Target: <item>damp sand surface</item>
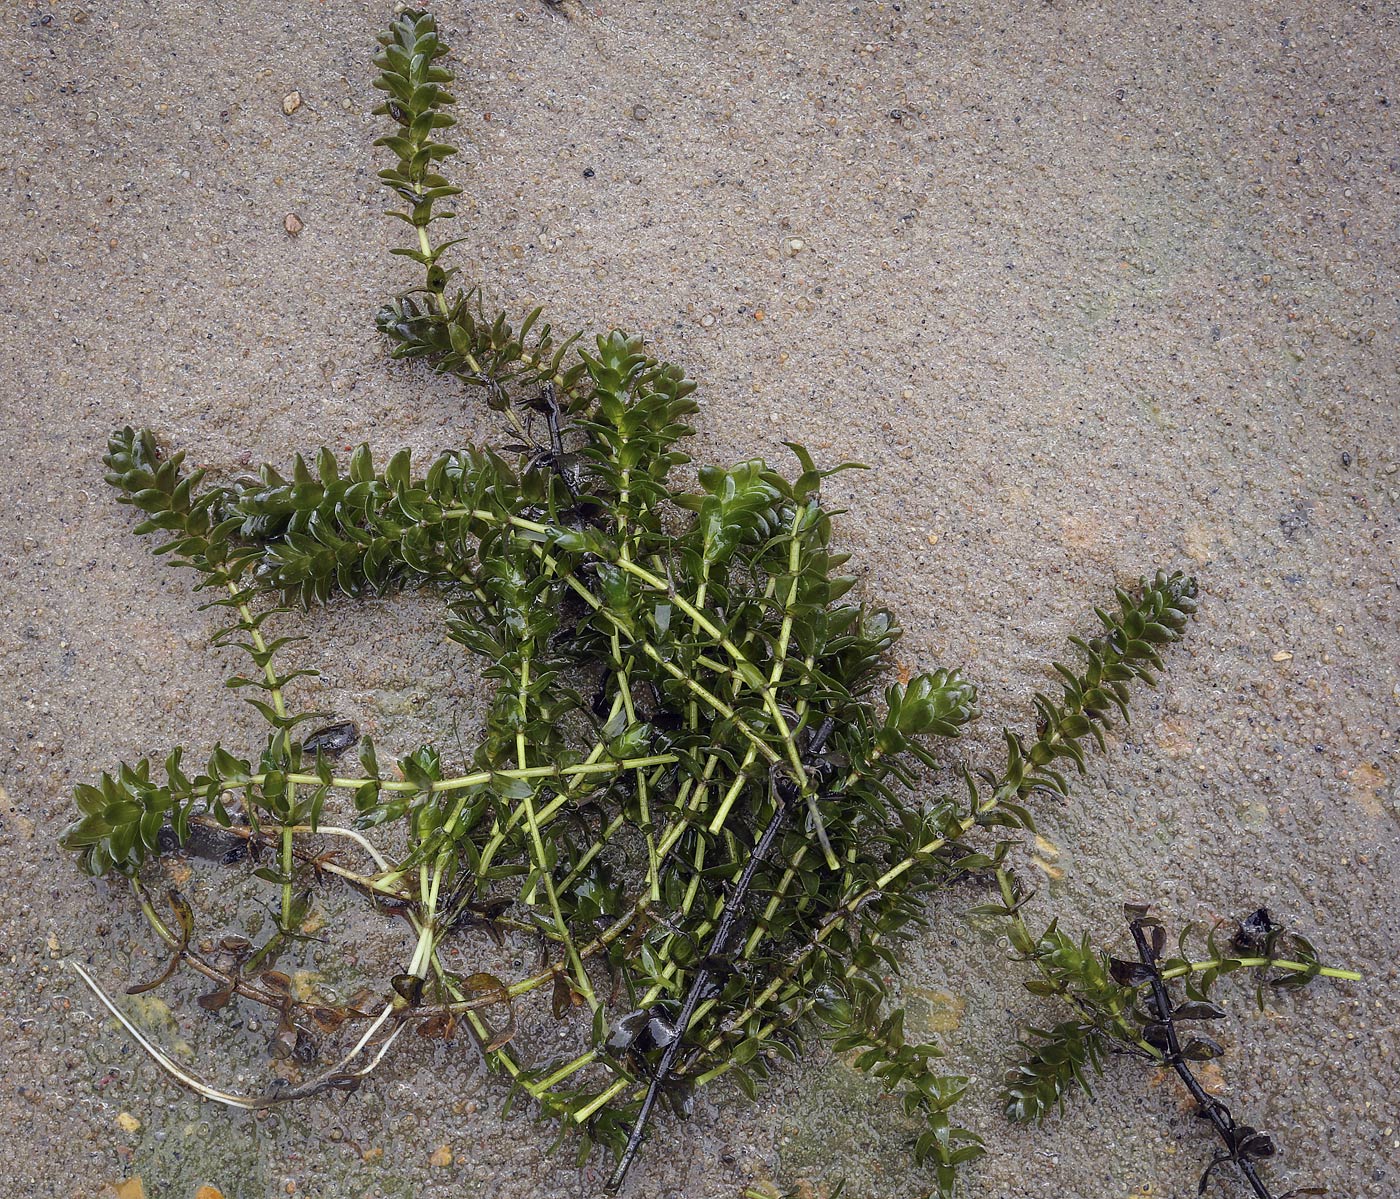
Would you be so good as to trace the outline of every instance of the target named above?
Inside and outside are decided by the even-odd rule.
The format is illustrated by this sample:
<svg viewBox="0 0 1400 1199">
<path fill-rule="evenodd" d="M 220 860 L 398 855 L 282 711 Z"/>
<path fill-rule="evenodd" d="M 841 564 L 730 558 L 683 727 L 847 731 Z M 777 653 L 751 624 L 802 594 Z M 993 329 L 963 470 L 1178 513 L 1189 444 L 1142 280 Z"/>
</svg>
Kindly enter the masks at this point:
<svg viewBox="0 0 1400 1199">
<path fill-rule="evenodd" d="M 1397 15 L 1392 5 L 779 3 L 540 4 L 444 6 L 460 82 L 463 269 L 513 313 L 543 304 L 559 328 L 632 329 L 700 380 L 697 459 L 786 458 L 785 439 L 872 470 L 833 478 L 827 492 L 865 595 L 900 614 L 906 666 L 961 665 L 982 687 L 981 729 L 961 747 L 970 762 L 997 762 L 1000 725 L 1029 726 L 1032 695 L 1111 589 L 1158 567 L 1191 569 L 1202 580 L 1201 612 L 1162 680 L 1064 803 L 1043 803 L 1035 912 L 1121 945 L 1121 900 L 1152 900 L 1174 926 L 1269 907 L 1367 980 L 1272 996 L 1262 1013 L 1233 985 L 1215 1086 L 1238 1114 L 1278 1136 L 1277 1189 L 1319 1183 L 1352 1198 L 1400 1191 L 1397 1023 L 1397 465 Z M 233 667 L 181 575 L 154 563 L 99 476 L 109 431 L 144 424 L 221 474 L 320 445 L 432 451 L 502 435 L 479 404 L 413 368 L 388 367 L 371 314 L 410 279 L 377 187 L 369 59 L 385 5 L 123 3 L 9 4 L 0 21 L 0 262 L 5 352 L 0 358 L 0 678 L 0 1114 L 10 1133 L 0 1192 L 37 1199 L 93 1195 L 139 1175 L 146 1196 L 186 1199 L 207 1183 L 228 1196 L 594 1196 L 603 1163 L 575 1164 L 462 1046 L 409 1045 L 356 1095 L 319 1098 L 260 1119 L 210 1106 L 162 1080 L 59 964 L 76 956 L 112 987 L 157 970 L 157 951 L 125 891 L 82 878 L 54 841 L 71 816 L 71 787 L 116 762 L 172 745 L 255 744 L 254 717 L 220 684 Z M 993 932 L 964 916 L 976 890 L 945 895 L 910 955 L 904 986 L 914 1028 L 939 1030 L 977 1096 L 968 1110 L 990 1152 L 966 1182 L 968 1199 L 1188 1196 L 1212 1151 L 1176 1086 L 1123 1062 L 1042 1130 L 1009 1129 L 991 1098 L 1019 1022 L 1045 1018 Z M 688 1124 L 661 1117 L 628 1194 L 716 1199 L 769 1183 L 882 1198 L 925 1194 L 896 1103 L 818 1048 L 750 1104 L 722 1083 L 704 1092 Z M 317 612 L 301 620 L 318 704 L 362 723 L 389 751 L 474 735 L 477 666 L 442 641 L 437 605 L 412 596 Z M 177 983 L 133 1008 L 152 1033 L 231 1085 L 259 1089 L 267 1062 Z M 216 910 L 225 886 L 206 873 L 188 885 Z"/>
</svg>

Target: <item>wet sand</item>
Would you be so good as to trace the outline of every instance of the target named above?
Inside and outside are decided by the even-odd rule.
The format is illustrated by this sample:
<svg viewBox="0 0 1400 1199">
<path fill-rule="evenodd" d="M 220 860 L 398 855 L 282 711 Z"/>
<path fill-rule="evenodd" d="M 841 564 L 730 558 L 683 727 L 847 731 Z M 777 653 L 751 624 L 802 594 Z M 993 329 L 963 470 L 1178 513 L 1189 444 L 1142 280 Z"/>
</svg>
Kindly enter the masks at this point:
<svg viewBox="0 0 1400 1199">
<path fill-rule="evenodd" d="M 1063 805 L 1041 805 L 1044 863 L 1036 915 L 1117 937 L 1122 899 L 1153 900 L 1174 926 L 1269 907 L 1367 980 L 1272 997 L 1263 1014 L 1231 983 L 1221 1097 L 1282 1144 L 1276 1189 L 1324 1182 L 1336 1196 L 1389 1196 L 1400 1186 L 1396 1059 L 1397 583 L 1397 11 L 1389 4 L 958 5 L 608 2 L 560 13 L 530 1 L 438 7 L 460 77 L 463 268 L 512 313 L 541 303 L 558 326 L 635 330 L 701 382 L 696 458 L 785 457 L 784 439 L 873 468 L 829 484 L 864 593 L 900 613 L 908 665 L 961 665 L 983 688 L 981 730 L 962 747 L 972 761 L 996 762 L 999 726 L 1028 727 L 1033 693 L 1112 589 L 1158 567 L 1192 569 L 1203 587 L 1200 615 L 1161 682 Z M 154 562 L 101 479 L 100 457 L 113 427 L 146 424 L 219 473 L 317 446 L 437 449 L 501 435 L 481 406 L 413 368 L 389 367 L 371 315 L 409 277 L 376 182 L 370 58 L 382 4 L 93 3 L 11 6 L 0 20 L 0 248 L 6 352 L 0 362 L 3 738 L 0 742 L 0 1104 L 13 1144 L 0 1192 L 40 1198 L 101 1195 L 104 1185 L 141 1175 L 146 1195 L 185 1199 L 206 1183 L 228 1196 L 586 1196 L 598 1193 L 599 1160 L 580 1170 L 527 1115 L 501 1116 L 506 1092 L 466 1047 L 411 1046 L 356 1096 L 318 1099 L 262 1120 L 210 1107 L 161 1080 L 59 964 L 78 956 L 111 986 L 155 972 L 156 948 L 126 893 L 82 878 L 54 841 L 71 816 L 71 787 L 119 761 L 173 745 L 251 744 L 256 733 L 185 577 Z M 973 1118 L 991 1151 L 966 1184 L 970 1198 L 1188 1196 L 1212 1151 L 1176 1088 L 1123 1063 L 1043 1130 L 1008 1129 L 990 1099 L 1019 1021 L 1044 1017 L 991 933 L 962 916 L 975 894 L 943 896 L 904 981 L 915 1025 L 949 1030 L 950 1067 L 976 1076 Z M 724 1084 L 708 1089 L 687 1125 L 663 1117 L 628 1194 L 713 1199 L 768 1181 L 884 1198 L 924 1194 L 897 1107 L 820 1048 L 750 1105 Z M 302 622 L 323 706 L 361 721 L 388 750 L 472 734 L 473 664 L 442 641 L 435 603 L 408 597 L 315 613 Z M 257 1055 L 231 1059 L 188 985 L 141 1015 L 167 1045 L 188 1042 L 211 1073 L 254 1090 L 267 1075 Z"/>
</svg>

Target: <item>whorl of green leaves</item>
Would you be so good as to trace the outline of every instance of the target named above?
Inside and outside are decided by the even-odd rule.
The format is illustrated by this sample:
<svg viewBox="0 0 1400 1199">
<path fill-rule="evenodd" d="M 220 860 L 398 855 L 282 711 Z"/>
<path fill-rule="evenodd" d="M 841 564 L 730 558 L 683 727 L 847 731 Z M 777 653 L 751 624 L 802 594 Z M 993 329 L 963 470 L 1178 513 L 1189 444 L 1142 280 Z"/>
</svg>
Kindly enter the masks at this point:
<svg viewBox="0 0 1400 1199">
<path fill-rule="evenodd" d="M 444 160 L 458 151 L 435 136 L 457 122 L 445 109 L 456 103 L 447 89 L 454 76 L 440 61 L 447 53 L 433 17 L 410 8 L 396 18 L 380 41 L 383 51 L 374 60 L 380 72 L 373 85 L 387 94 L 385 102 L 374 111 L 394 121 L 394 131 L 375 142 L 395 154 L 396 164 L 379 172 L 381 179 L 406 205 L 391 214 L 415 229 L 415 245 L 390 251 L 419 263 L 424 269 L 423 284 L 384 305 L 375 319 L 380 330 L 392 341 L 394 358 L 431 358 L 435 369 L 485 389 L 488 404 L 499 411 L 510 403 L 504 385 L 554 384 L 572 410 L 576 388 L 585 374 L 582 361 L 566 361 L 578 335 L 559 342 L 538 308 L 526 315 L 517 331 L 503 314 L 487 317 L 479 290 L 470 289 L 449 300 L 446 290 L 459 269 L 442 265 L 443 254 L 463 238 L 432 244 L 429 225 L 456 216 L 438 205 L 462 192 L 440 171 Z"/>
<path fill-rule="evenodd" d="M 568 360 L 577 335 L 559 341 L 549 323 L 540 321 L 541 308 L 527 314 L 517 329 L 502 312 L 489 319 L 484 310 L 479 290 L 465 291 L 449 302 L 441 292 L 425 297 L 408 292 L 383 306 L 375 319 L 379 328 L 391 341 L 393 358 L 427 358 L 437 372 L 452 375 L 468 385 L 483 389 L 489 407 L 504 411 L 509 403 L 506 383 L 524 386 L 551 383 L 570 405 L 585 371 L 582 362 Z"/>
<path fill-rule="evenodd" d="M 1128 684 L 1135 679 L 1154 685 L 1151 669 L 1162 670 L 1158 648 L 1179 639 L 1196 607 L 1197 583 L 1179 572 L 1170 576 L 1159 573 L 1150 583 L 1145 581 L 1138 596 L 1117 590 L 1118 611 L 1095 610 L 1104 632 L 1087 641 L 1072 637 L 1070 642 L 1082 651 L 1088 663 L 1077 673 L 1057 662 L 1054 669 L 1062 676 L 1063 697 L 1058 703 L 1039 693 L 1035 698 L 1039 719 L 1037 741 L 1021 755 L 1061 791 L 1065 790 L 1064 778 L 1050 768 L 1057 758 L 1070 758 L 1082 772 L 1085 763 L 1081 739 L 1092 735 L 1101 751 L 1104 747 L 1103 729 L 1108 727 L 1113 711 L 1128 719 Z"/>
<path fill-rule="evenodd" d="M 1136 596 L 1117 588 L 1117 612 L 1094 609 L 1104 631 L 1090 639 L 1069 638 L 1088 661 L 1078 673 L 1060 662 L 1053 663 L 1062 683 L 1062 697 L 1057 701 L 1040 692 L 1033 697 L 1038 717 L 1036 738 L 1029 743 L 1009 729 L 1004 733 L 1008 754 L 1006 767 L 998 777 L 985 772 L 981 776 L 993 789 L 985 801 L 971 775 L 966 779 L 981 824 L 1015 827 L 1034 827 L 1024 799 L 1038 787 L 1068 796 L 1068 781 L 1054 763 L 1068 757 L 1082 773 L 1085 766 L 1084 738 L 1091 737 L 1100 749 L 1105 748 L 1104 733 L 1115 715 L 1128 718 L 1129 684 L 1136 680 L 1155 686 L 1154 670 L 1162 670 L 1158 649 L 1181 638 L 1196 607 L 1197 581 L 1179 572 L 1169 575 L 1159 572 L 1151 581 L 1144 579 Z"/>
<path fill-rule="evenodd" d="M 454 241 L 432 246 L 428 238 L 428 227 L 435 221 L 451 218 L 455 214 L 436 210 L 439 202 L 460 194 L 462 189 L 454 185 L 440 172 L 440 163 L 457 152 L 456 148 L 437 139 L 436 132 L 456 125 L 455 118 L 443 110 L 455 104 L 455 99 L 446 89 L 454 75 L 438 61 L 448 53 L 432 18 L 417 10 L 408 9 L 392 22 L 389 31 L 378 39 L 383 48 L 374 61 L 380 72 L 373 85 L 387 95 L 374 114 L 390 117 L 396 129 L 374 143 L 392 150 L 398 163 L 379 172 L 380 180 L 404 202 L 405 208 L 391 213 L 417 231 L 418 246 L 390 251 L 419 262 L 427 271 L 426 290 L 441 295 L 455 270 L 444 269 L 438 261 Z"/>
<path fill-rule="evenodd" d="M 886 716 L 877 734 L 877 745 L 883 753 L 897 754 L 911 748 L 917 753 L 918 737 L 930 733 L 946 737 L 956 737 L 961 728 L 978 714 L 976 688 L 956 670 L 939 670 L 933 673 L 914 676 L 905 687 L 891 686 L 885 692 Z"/>
<path fill-rule="evenodd" d="M 1004 1110 L 1009 1119 L 1023 1123 L 1041 1121 L 1058 1107 L 1062 1109 L 1066 1094 L 1077 1089 L 1092 1097 L 1089 1069 L 1101 1074 L 1107 1038 L 1097 1027 L 1078 1021 L 1063 1021 L 1048 1029 L 1029 1027 L 1021 1044 L 1027 1055 L 1003 1077 L 1001 1096 Z"/>
<path fill-rule="evenodd" d="M 129 427 L 112 434 L 105 459 L 107 482 L 118 490 L 118 499 L 145 514 L 137 533 L 164 535 L 154 551 L 198 573 L 198 586 L 215 592 L 205 607 L 227 609 L 233 621 L 212 634 L 211 644 L 243 649 L 256 668 L 249 676 L 233 675 L 226 682 L 262 715 L 270 728 L 256 768 L 215 746 L 206 771 L 192 780 L 179 768 L 183 751 L 178 747 L 165 758 L 166 783 L 153 783 L 151 762 L 146 757 L 102 776 L 99 786 L 80 786 L 74 793 L 81 815 L 61 836 L 63 846 L 78 851 L 83 869 L 98 876 L 111 870 L 132 876 L 150 854 L 159 853 L 162 824 L 176 846 L 189 839 L 191 813 L 199 803 L 211 815 L 227 823 L 222 795 L 231 788 L 242 788 L 249 822 L 256 829 L 260 813 L 282 825 L 316 824 L 328 792 L 329 769 L 316 753 L 304 756 L 297 727 L 322 715 L 314 710 L 289 712 L 283 694 L 289 682 L 317 674 L 309 669 L 279 670 L 274 660 L 278 651 L 296 639 L 264 637 L 265 624 L 286 609 L 275 603 L 253 611 L 253 601 L 268 590 L 266 579 L 259 577 L 264 545 L 259 539 L 274 529 L 290 536 L 291 512 L 308 499 L 309 474 L 299 457 L 292 485 L 266 466 L 259 479 L 197 491 L 205 472 L 182 473 L 183 453 L 162 458 L 150 431 L 135 432 Z M 289 495 L 279 510 L 249 499 L 275 489 L 300 489 L 294 501 Z M 319 774 L 299 789 L 287 779 L 303 766 L 303 757 L 316 758 Z M 258 873 L 290 887 L 289 864 L 279 870 L 264 866 Z M 277 589 L 309 599 L 309 592 L 285 584 Z"/>
<path fill-rule="evenodd" d="M 966 1092 L 970 1081 L 965 1077 L 939 1074 L 933 1063 L 945 1053 L 936 1043 L 908 1041 L 904 1031 L 904 1009 L 898 1009 L 881 1018 L 881 994 L 872 987 L 855 999 L 826 997 L 815 1009 L 835 1052 L 849 1057 L 855 1067 L 870 1074 L 886 1091 L 899 1091 L 904 1114 L 922 1125 L 914 1140 L 913 1157 L 918 1164 L 932 1163 L 939 1195 L 956 1194 L 957 1168 L 982 1156 L 985 1151 L 980 1136 L 954 1123 L 949 1114 Z"/>
<path fill-rule="evenodd" d="M 175 780 L 167 786 L 152 782 L 149 761 L 143 758 L 133 765 L 122 764 L 114 774 L 104 772 L 96 785 L 80 784 L 75 788 L 74 798 L 80 817 L 66 828 L 61 839 L 62 848 L 78 853 L 80 869 L 97 877 L 110 871 L 131 875 L 145 862 L 147 856 L 160 853 L 160 830 L 169 822 L 182 840 L 188 835 L 188 818 L 195 794 L 187 788 L 183 804 L 179 795 L 179 751 L 166 766 L 167 776 Z"/>
<path fill-rule="evenodd" d="M 237 577 L 242 564 L 229 545 L 221 505 L 228 492 L 214 487 L 196 495 L 205 472 L 182 473 L 183 451 L 162 459 L 151 431 L 137 433 L 128 427 L 111 435 L 105 460 L 107 482 L 117 489 L 119 502 L 131 505 L 145 515 L 135 528 L 139 534 L 164 533 L 169 537 L 154 550 L 179 564 L 191 566 L 208 582 Z"/>
<path fill-rule="evenodd" d="M 1027 1055 L 1004 1076 L 1001 1095 L 1004 1110 L 1010 1119 L 1020 1122 L 1041 1121 L 1053 1108 L 1062 1107 L 1066 1093 L 1076 1088 L 1092 1095 L 1088 1071 L 1101 1072 L 1106 1048 L 1117 1042 L 1135 1043 L 1138 1033 L 1125 1017 L 1132 1011 L 1138 995 L 1129 988 L 1118 985 L 1110 976 L 1107 955 L 1095 949 L 1087 935 L 1077 941 L 1060 930 L 1054 922 L 1034 941 L 1019 919 L 1011 925 L 1012 945 L 1035 965 L 1039 973 L 1024 984 L 1032 994 L 1057 997 L 1070 1003 L 1081 1019 L 1061 1021 L 1049 1029 L 1029 1027 L 1021 1044 Z"/>
</svg>

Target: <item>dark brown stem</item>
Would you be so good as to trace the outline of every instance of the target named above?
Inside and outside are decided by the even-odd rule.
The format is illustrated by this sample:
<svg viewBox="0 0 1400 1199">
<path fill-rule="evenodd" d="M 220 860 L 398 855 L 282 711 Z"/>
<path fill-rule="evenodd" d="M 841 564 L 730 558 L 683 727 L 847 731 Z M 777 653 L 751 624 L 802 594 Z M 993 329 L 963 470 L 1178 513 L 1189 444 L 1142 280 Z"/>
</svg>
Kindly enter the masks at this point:
<svg viewBox="0 0 1400 1199">
<path fill-rule="evenodd" d="M 1235 1135 L 1235 1121 L 1223 1104 L 1208 1094 L 1195 1077 L 1184 1058 L 1172 1015 L 1172 1001 L 1160 973 L 1156 952 L 1148 940 L 1141 920 L 1132 920 L 1130 928 L 1141 962 L 1149 972 L 1157 1018 L 1165 1033 L 1167 1044 L 1167 1064 L 1171 1065 L 1198 1105 L 1198 1114 L 1210 1122 L 1224 1144 L 1231 1160 L 1238 1165 L 1258 1199 L 1273 1199 L 1252 1161 L 1239 1155 Z"/>
<path fill-rule="evenodd" d="M 777 804 L 774 814 L 755 847 L 729 898 L 706 955 L 699 964 L 675 1024 L 675 1036 L 667 1045 L 650 1083 L 625 1148 L 607 1185 L 607 1191 L 614 1192 L 620 1188 L 639 1148 L 656 1099 L 672 1074 L 695 1010 L 705 997 L 725 955 L 729 950 L 734 928 L 755 875 L 770 850 L 791 810 L 800 797 L 795 786 L 786 776 L 779 776 L 772 788 Z"/>
</svg>

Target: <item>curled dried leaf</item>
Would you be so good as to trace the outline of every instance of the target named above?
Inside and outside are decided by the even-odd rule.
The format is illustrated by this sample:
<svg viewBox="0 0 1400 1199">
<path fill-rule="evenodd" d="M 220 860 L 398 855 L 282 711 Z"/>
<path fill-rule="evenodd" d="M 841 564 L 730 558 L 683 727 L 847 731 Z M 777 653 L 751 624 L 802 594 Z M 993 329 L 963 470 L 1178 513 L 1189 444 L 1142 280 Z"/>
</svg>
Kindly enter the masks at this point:
<svg viewBox="0 0 1400 1199">
<path fill-rule="evenodd" d="M 175 917 L 179 933 L 177 946 L 160 973 L 146 982 L 129 986 L 126 990 L 127 995 L 139 995 L 153 990 L 161 985 L 174 974 L 186 956 L 194 925 L 193 911 L 188 902 L 178 890 L 172 888 L 167 891 L 167 898 Z"/>
<path fill-rule="evenodd" d="M 202 995 L 197 998 L 198 1005 L 206 1011 L 217 1012 L 229 1003 L 235 992 L 237 982 L 236 978 L 230 977 L 227 981 L 215 989 Z"/>
<path fill-rule="evenodd" d="M 562 1019 L 575 1003 L 575 993 L 564 973 L 557 970 L 554 975 L 552 986 L 552 1000 L 551 1005 L 553 1017 L 557 1020 Z"/>
<path fill-rule="evenodd" d="M 416 1031 L 418 1036 L 428 1039 L 438 1039 L 450 1041 L 455 1033 L 457 1022 L 454 1012 L 435 1012 L 419 1022 Z"/>
<path fill-rule="evenodd" d="M 191 906 L 180 891 L 171 887 L 167 892 L 167 898 L 180 930 L 180 946 L 182 950 L 187 947 L 192 936 L 194 925 L 194 915 Z"/>
<path fill-rule="evenodd" d="M 176 951 L 168 960 L 165 966 L 157 976 L 143 983 L 133 985 L 126 988 L 126 994 L 134 996 L 154 990 L 168 980 L 176 971 L 184 957 L 183 951 Z"/>
<path fill-rule="evenodd" d="M 328 1035 L 335 1032 L 345 1021 L 349 1014 L 345 1010 L 325 1005 L 314 1004 L 305 1006 L 302 1010 L 321 1032 Z"/>
<path fill-rule="evenodd" d="M 296 1053 L 298 1036 L 298 1030 L 291 1020 L 285 1016 L 278 1024 L 271 1041 L 269 1050 L 271 1057 L 275 1060 L 286 1060 L 292 1057 Z"/>
<path fill-rule="evenodd" d="M 267 970 L 259 973 L 258 980 L 264 989 L 277 996 L 284 997 L 291 997 L 291 979 L 285 973 L 275 970 Z"/>
<path fill-rule="evenodd" d="M 425 980 L 421 976 L 405 973 L 401 973 L 391 978 L 390 985 L 399 997 L 403 999 L 409 1008 L 415 1008 L 421 1005 L 422 1001 Z"/>
<path fill-rule="evenodd" d="M 1151 982 L 1155 975 L 1150 967 L 1142 963 L 1112 957 L 1109 964 L 1109 973 L 1113 980 L 1121 986 L 1138 986 Z"/>
<path fill-rule="evenodd" d="M 1183 1044 L 1181 1050 L 1182 1057 L 1189 1061 L 1203 1062 L 1222 1056 L 1225 1051 L 1222 1045 L 1212 1038 L 1202 1035 L 1191 1035 Z"/>
</svg>

